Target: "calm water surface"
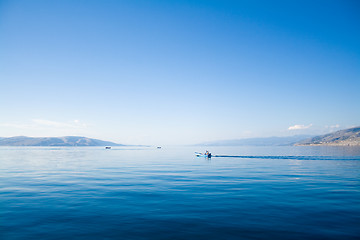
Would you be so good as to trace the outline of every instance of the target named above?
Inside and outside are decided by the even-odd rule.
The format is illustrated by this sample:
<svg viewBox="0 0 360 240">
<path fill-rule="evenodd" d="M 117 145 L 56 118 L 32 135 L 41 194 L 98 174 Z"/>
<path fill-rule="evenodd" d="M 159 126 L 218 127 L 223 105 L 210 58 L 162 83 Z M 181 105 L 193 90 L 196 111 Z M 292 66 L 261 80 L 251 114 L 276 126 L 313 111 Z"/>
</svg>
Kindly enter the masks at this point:
<svg viewBox="0 0 360 240">
<path fill-rule="evenodd" d="M 360 239 L 360 148 L 322 147 L 217 147 L 208 149 L 214 154 L 223 156 L 210 159 L 196 158 L 193 152 L 207 150 L 199 147 L 131 148 L 119 147 L 108 150 L 98 147 L 91 148 L 19 147 L 0 147 L 0 239 L 8 240 L 13 239 Z"/>
</svg>

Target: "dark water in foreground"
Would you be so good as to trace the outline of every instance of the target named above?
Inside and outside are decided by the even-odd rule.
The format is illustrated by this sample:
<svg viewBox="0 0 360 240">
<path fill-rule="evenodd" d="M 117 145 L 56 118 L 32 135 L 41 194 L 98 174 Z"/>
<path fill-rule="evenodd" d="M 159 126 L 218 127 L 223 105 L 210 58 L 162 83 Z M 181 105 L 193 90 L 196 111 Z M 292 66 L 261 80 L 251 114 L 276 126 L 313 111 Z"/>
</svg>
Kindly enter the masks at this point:
<svg viewBox="0 0 360 240">
<path fill-rule="evenodd" d="M 11 239 L 360 239 L 360 148 L 296 147 L 249 148 L 243 147 L 211 148 L 212 153 L 224 157 L 215 157 L 210 160 L 195 157 L 193 152 L 206 150 L 192 147 L 155 149 L 151 148 L 115 148 L 108 150 L 101 148 L 39 148 L 1 147 L 0 152 L 0 239 L 6 240 Z"/>
</svg>

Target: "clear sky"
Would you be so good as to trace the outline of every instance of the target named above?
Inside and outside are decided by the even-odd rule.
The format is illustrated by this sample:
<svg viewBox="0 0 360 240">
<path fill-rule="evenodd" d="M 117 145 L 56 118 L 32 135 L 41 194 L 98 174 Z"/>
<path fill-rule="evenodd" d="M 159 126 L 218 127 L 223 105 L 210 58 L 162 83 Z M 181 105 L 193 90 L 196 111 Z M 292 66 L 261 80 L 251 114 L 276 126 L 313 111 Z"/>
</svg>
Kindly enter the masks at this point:
<svg viewBox="0 0 360 240">
<path fill-rule="evenodd" d="M 360 125 L 360 1 L 251 1 L 173 0 L 169 1 L 111 0 L 63 0 L 59 1 L 19 0 L 0 0 L 0 137 L 23 135 L 30 136 L 56 136 L 79 135 L 128 144 L 189 144 L 217 140 L 304 134 L 320 134 L 339 129 Z"/>
</svg>

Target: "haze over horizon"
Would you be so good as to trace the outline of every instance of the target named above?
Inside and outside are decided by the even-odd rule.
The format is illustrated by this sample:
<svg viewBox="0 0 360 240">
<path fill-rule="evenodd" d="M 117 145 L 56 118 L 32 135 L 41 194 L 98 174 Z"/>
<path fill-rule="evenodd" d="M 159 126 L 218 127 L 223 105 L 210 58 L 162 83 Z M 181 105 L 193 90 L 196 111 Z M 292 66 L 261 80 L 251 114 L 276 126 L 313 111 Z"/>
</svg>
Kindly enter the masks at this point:
<svg viewBox="0 0 360 240">
<path fill-rule="evenodd" d="M 23 136 L 40 137 L 83 136 L 127 144 L 193 144 L 218 140 L 308 134 L 317 135 L 360 125 L 360 93 L 360 4 L 355 1 L 187 1 L 142 1 L 138 0 L 118 1 L 62 1 L 26 0 L 12 1 L 2 0 L 0 4 L 0 111 L 0 137 Z"/>
</svg>

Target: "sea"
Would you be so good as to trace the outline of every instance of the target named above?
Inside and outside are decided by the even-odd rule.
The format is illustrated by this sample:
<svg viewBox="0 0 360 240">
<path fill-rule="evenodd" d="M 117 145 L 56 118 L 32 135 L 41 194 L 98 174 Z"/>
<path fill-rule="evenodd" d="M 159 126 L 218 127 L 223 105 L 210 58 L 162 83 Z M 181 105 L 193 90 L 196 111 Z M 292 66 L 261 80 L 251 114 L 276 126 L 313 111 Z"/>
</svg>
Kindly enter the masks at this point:
<svg viewBox="0 0 360 240">
<path fill-rule="evenodd" d="M 275 147 L 213 147 L 191 146 L 163 146 L 160 150 L 155 147 L 113 147 L 109 150 L 102 147 L 0 147 L 0 240 L 35 239 L 207 239 L 360 239 L 360 147 L 283 146 Z M 203 152 L 207 149 L 213 154 L 212 158 L 196 157 L 194 152 Z"/>
</svg>

